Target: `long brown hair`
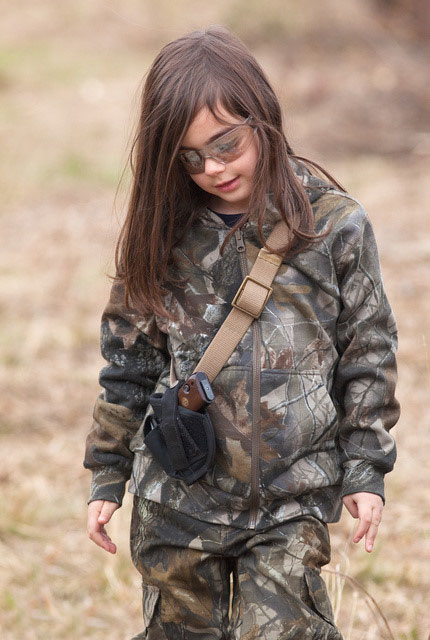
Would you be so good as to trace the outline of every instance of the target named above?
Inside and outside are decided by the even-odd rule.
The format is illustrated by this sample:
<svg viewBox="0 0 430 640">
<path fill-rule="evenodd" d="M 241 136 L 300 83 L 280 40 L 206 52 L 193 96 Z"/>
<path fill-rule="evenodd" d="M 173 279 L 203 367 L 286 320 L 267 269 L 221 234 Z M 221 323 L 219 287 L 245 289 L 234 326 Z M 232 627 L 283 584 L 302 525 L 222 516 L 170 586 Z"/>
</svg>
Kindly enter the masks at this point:
<svg viewBox="0 0 430 640">
<path fill-rule="evenodd" d="M 128 211 L 116 248 L 117 278 L 124 282 L 128 298 L 143 311 L 169 316 L 163 302 L 172 269 L 172 249 L 178 243 L 209 199 L 209 195 L 198 187 L 183 169 L 177 158 L 183 137 L 199 110 L 206 106 L 221 123 L 218 109 L 220 105 L 230 114 L 244 118 L 252 116 L 259 140 L 260 150 L 248 212 L 230 232 L 226 243 L 239 225 L 243 224 L 252 212 L 258 222 L 258 231 L 262 244 L 266 246 L 262 231 L 268 192 L 272 194 L 273 202 L 291 231 L 291 239 L 280 253 L 300 250 L 318 237 L 313 234 L 313 216 L 309 200 L 288 159 L 295 156 L 283 133 L 281 109 L 277 98 L 260 66 L 242 42 L 225 28 L 215 26 L 202 31 L 193 32 L 166 45 L 155 59 L 148 73 L 142 94 L 140 119 L 130 155 L 133 182 Z M 323 170 L 333 183 L 340 186 Z"/>
</svg>

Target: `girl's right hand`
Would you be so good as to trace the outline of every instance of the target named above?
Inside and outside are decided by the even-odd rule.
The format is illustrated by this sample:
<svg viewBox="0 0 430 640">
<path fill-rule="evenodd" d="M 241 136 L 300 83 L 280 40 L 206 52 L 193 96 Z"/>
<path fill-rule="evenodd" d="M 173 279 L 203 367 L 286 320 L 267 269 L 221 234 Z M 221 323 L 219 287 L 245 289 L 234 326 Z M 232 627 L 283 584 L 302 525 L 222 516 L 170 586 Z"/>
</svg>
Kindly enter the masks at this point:
<svg viewBox="0 0 430 640">
<path fill-rule="evenodd" d="M 87 527 L 89 538 L 96 544 L 108 552 L 114 554 L 116 553 L 116 546 L 109 537 L 105 529 L 104 525 L 110 521 L 112 515 L 120 505 L 114 502 L 103 500 L 96 500 L 89 503 L 88 508 L 88 516 Z"/>
</svg>

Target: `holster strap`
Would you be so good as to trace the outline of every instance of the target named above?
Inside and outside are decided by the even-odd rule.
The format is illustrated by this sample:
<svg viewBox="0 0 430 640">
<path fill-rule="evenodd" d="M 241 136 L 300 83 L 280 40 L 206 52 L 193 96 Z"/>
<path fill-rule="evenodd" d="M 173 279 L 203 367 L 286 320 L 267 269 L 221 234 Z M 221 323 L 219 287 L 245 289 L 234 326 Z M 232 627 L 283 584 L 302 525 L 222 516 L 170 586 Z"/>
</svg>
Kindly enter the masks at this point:
<svg viewBox="0 0 430 640">
<path fill-rule="evenodd" d="M 185 469 L 190 465 L 184 449 L 177 419 L 178 405 L 177 395 L 178 389 L 174 388 L 167 388 L 162 399 L 162 416 L 163 434 L 173 469 L 178 470 Z"/>
</svg>

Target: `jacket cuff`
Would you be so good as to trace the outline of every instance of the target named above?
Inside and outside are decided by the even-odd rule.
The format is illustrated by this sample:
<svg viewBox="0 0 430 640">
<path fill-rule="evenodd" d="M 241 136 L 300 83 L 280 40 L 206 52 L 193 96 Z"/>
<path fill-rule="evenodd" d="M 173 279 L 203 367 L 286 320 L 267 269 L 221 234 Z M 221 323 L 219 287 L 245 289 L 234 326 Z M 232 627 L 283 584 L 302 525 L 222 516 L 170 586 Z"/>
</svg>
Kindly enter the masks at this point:
<svg viewBox="0 0 430 640">
<path fill-rule="evenodd" d="M 105 500 L 119 504 L 121 507 L 123 498 L 125 492 L 126 482 L 123 475 L 119 473 L 117 468 L 107 467 L 103 467 L 92 472 L 92 478 L 90 490 L 90 496 L 88 502 L 89 503 L 95 500 Z"/>
<path fill-rule="evenodd" d="M 353 461 L 346 463 L 345 473 L 342 484 L 341 497 L 358 492 L 364 492 L 376 494 L 380 496 L 385 504 L 384 484 L 384 473 L 376 468 L 370 463 L 366 461 Z"/>
</svg>

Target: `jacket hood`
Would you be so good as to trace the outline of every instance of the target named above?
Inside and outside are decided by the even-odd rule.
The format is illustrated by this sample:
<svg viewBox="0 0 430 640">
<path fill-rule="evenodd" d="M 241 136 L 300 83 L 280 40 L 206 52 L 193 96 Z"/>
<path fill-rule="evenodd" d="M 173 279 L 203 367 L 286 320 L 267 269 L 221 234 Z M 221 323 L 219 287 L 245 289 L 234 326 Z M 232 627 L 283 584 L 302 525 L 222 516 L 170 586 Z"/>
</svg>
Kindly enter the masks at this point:
<svg viewBox="0 0 430 640">
<path fill-rule="evenodd" d="M 327 190 L 332 189 L 334 186 L 326 180 L 312 174 L 304 164 L 294 159 L 290 159 L 290 163 L 296 175 L 302 184 L 311 204 L 312 204 L 322 196 Z"/>
</svg>

